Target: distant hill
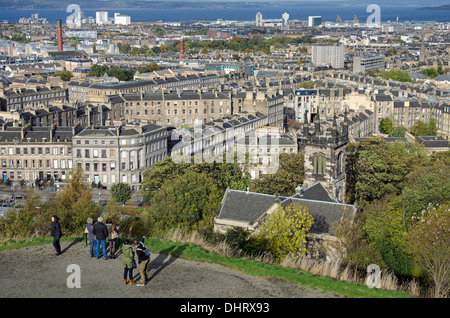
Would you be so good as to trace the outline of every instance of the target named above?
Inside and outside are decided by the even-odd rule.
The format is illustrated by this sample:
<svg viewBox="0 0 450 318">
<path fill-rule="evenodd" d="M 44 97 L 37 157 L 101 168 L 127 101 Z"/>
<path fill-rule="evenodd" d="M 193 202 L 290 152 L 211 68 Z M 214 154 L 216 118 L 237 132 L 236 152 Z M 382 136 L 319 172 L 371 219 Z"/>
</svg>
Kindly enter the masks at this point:
<svg viewBox="0 0 450 318">
<path fill-rule="evenodd" d="M 425 7 L 419 8 L 416 10 L 450 10 L 450 4 L 445 4 L 447 5 L 443 5 L 435 7 Z"/>
</svg>

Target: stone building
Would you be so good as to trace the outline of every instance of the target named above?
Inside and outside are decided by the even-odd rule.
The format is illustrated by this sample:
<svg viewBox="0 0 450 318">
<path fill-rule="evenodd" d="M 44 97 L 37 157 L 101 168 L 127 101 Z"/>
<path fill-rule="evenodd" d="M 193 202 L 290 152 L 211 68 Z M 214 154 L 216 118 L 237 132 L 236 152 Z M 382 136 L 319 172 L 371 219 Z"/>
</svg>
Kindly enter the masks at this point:
<svg viewBox="0 0 450 318">
<path fill-rule="evenodd" d="M 129 124 L 118 126 L 90 126 L 85 128 L 73 137 L 73 156 L 74 164 L 81 166 L 86 174 L 88 182 L 94 185 L 100 185 L 108 188 L 114 184 L 119 182 L 129 184 L 134 191 L 140 188 L 140 184 L 144 170 L 151 167 L 158 161 L 162 161 L 168 153 L 168 134 L 167 129 L 153 124 L 140 125 L 134 124 Z"/>
<path fill-rule="evenodd" d="M 28 108 L 32 109 L 51 105 L 55 102 L 60 103 L 67 101 L 67 90 L 61 86 L 34 86 L 36 87 L 24 88 L 12 88 L 1 92 L 0 101 L 1 110 L 9 112 L 12 111 L 21 111 Z"/>
<path fill-rule="evenodd" d="M 355 206 L 337 202 L 328 192 L 319 181 L 318 182 L 290 196 L 279 196 L 231 189 L 227 189 L 222 201 L 221 206 L 214 220 L 214 232 L 225 234 L 227 230 L 236 227 L 240 227 L 245 229 L 252 233 L 258 233 L 260 228 L 261 223 L 280 207 L 285 207 L 291 204 L 304 206 L 308 209 L 308 213 L 313 216 L 314 222 L 307 235 L 307 255 L 312 258 L 319 259 L 332 259 L 336 257 L 334 250 L 328 243 L 335 240 L 335 230 L 342 220 L 346 218 L 353 219 L 357 210 Z"/>
<path fill-rule="evenodd" d="M 72 147 L 72 136 L 78 127 L 59 127 L 55 124 L 51 126 L 41 127 L 33 127 L 29 125 L 22 126 L 17 123 L 9 122 L 3 124 L 0 133 L 0 159 L 2 167 L 2 177 L 3 181 L 9 180 L 15 185 L 21 184 L 30 185 L 38 185 L 44 182 L 65 182 L 69 177 L 70 172 L 73 166 Z"/>
<path fill-rule="evenodd" d="M 174 127 L 187 126 L 192 127 L 197 119 L 200 123 L 205 123 L 232 114 L 231 96 L 230 92 L 190 90 L 179 90 L 177 91 L 163 91 L 129 94 L 122 94 L 122 107 L 126 121 L 148 122 L 163 126 L 170 126 Z"/>
<path fill-rule="evenodd" d="M 303 125 L 303 136 L 300 137 L 300 149 L 304 152 L 305 158 L 305 164 L 304 168 L 305 172 L 303 188 L 306 188 L 318 182 L 320 182 L 324 187 L 338 202 L 345 202 L 346 182 L 345 164 L 346 160 L 346 146 L 349 140 L 347 111 L 345 115 L 342 125 L 338 126 L 337 121 L 335 117 L 331 128 L 324 130 L 321 126 L 320 116 L 316 116 L 314 120 L 314 130 L 310 131 L 310 124 Z"/>
</svg>

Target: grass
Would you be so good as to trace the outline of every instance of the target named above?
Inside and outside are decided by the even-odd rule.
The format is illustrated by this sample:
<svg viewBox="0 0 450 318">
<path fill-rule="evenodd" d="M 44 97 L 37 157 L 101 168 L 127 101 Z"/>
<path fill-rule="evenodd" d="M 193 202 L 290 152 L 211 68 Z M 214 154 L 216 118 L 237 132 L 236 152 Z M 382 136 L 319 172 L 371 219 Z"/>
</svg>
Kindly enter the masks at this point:
<svg viewBox="0 0 450 318">
<path fill-rule="evenodd" d="M 404 292 L 392 291 L 388 291 L 380 289 L 370 288 L 361 284 L 340 281 L 327 277 L 315 275 L 305 271 L 266 263 L 261 261 L 252 260 L 245 258 L 233 258 L 207 251 L 203 247 L 190 243 L 185 243 L 175 242 L 168 240 L 152 238 L 146 240 L 146 244 L 150 249 L 156 253 L 166 254 L 181 257 L 190 260 L 202 262 L 216 263 L 232 269 L 237 270 L 249 275 L 270 278 L 276 278 L 301 285 L 346 297 L 355 298 L 413 298 L 415 297 Z"/>
<path fill-rule="evenodd" d="M 340 281 L 334 279 L 329 277 L 314 275 L 306 271 L 277 265 L 269 264 L 261 261 L 253 260 L 241 257 L 228 257 L 224 255 L 210 251 L 198 245 L 191 243 L 183 243 L 167 239 L 151 238 L 147 238 L 145 242 L 147 246 L 151 249 L 153 253 L 171 255 L 177 257 L 181 257 L 188 260 L 218 264 L 234 270 L 238 270 L 246 274 L 255 276 L 280 279 L 298 284 L 304 286 L 345 297 L 354 298 L 411 298 L 415 297 L 405 292 L 395 291 L 388 291 L 380 289 L 370 288 L 362 284 Z M 17 249 L 27 246 L 33 246 L 52 243 L 52 238 L 34 238 L 30 239 L 8 240 L 0 243 L 0 251 L 4 250 Z M 84 241 L 83 237 L 67 237 L 60 241 Z"/>
</svg>

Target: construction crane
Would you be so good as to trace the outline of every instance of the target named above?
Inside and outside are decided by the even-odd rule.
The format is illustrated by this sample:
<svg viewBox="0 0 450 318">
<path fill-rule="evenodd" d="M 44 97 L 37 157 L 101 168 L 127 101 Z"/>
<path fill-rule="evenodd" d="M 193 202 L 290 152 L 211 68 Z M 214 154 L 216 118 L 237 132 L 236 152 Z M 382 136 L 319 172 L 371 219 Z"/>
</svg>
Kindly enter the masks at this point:
<svg viewBox="0 0 450 318">
<path fill-rule="evenodd" d="M 339 15 L 338 13 L 337 16 L 336 23 L 341 23 L 342 21 L 342 20 Z"/>
<path fill-rule="evenodd" d="M 359 21 L 355 13 L 353 22 L 358 23 Z"/>
</svg>

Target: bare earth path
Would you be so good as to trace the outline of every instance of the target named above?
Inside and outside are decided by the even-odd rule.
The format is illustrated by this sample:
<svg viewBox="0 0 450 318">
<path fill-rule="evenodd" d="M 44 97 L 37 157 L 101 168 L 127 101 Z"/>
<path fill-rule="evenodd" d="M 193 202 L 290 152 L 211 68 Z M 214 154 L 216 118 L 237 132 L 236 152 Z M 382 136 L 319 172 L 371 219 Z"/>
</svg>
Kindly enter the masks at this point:
<svg viewBox="0 0 450 318">
<path fill-rule="evenodd" d="M 59 256 L 55 255 L 53 246 L 50 244 L 0 252 L 0 298 L 130 298 L 134 297 L 157 298 L 333 298 L 337 295 L 327 294 L 277 279 L 271 279 L 252 276 L 214 264 L 196 262 L 161 254 L 152 254 L 149 270 L 150 281 L 143 287 L 123 285 L 123 271 L 122 256 L 112 260 L 90 258 L 88 249 L 83 241 L 77 243 L 61 242 L 63 254 Z M 81 288 L 68 288 L 67 283 L 67 278 L 74 273 L 66 270 L 71 263 L 79 266 L 81 274 Z M 138 281 L 139 274 L 136 269 L 134 275 Z"/>
</svg>

